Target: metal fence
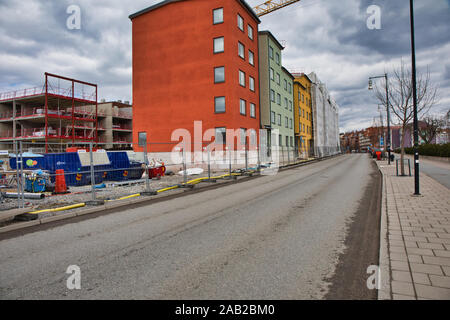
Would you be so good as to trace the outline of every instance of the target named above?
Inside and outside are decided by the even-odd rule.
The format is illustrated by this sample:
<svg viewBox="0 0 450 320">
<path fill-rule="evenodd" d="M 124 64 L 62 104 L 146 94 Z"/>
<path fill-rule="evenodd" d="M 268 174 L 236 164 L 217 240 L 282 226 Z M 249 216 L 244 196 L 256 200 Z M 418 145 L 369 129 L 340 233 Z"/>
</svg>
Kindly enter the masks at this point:
<svg viewBox="0 0 450 320">
<path fill-rule="evenodd" d="M 11 148 L 13 152 L 0 158 L 0 172 L 1 210 L 33 207 L 33 213 L 51 213 L 62 207 L 70 208 L 79 205 L 95 205 L 136 196 L 156 196 L 163 192 L 177 189 L 190 188 L 201 182 L 214 182 L 220 179 L 233 179 L 237 176 L 269 172 L 274 172 L 280 167 L 296 164 L 313 159 L 315 149 L 299 150 L 295 148 L 279 146 L 247 146 L 231 148 L 220 145 L 165 143 L 150 143 L 136 151 L 128 150 L 105 151 L 93 143 L 77 143 L 77 151 L 54 154 L 38 154 L 37 151 L 43 150 L 42 143 L 26 141 L 2 142 L 3 147 Z"/>
</svg>

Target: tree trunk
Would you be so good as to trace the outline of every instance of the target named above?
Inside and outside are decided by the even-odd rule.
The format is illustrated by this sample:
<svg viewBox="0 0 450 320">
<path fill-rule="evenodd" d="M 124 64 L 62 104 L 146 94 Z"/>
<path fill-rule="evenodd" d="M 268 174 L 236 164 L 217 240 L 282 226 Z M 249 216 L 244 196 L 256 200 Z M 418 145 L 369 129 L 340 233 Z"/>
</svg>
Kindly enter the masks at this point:
<svg viewBox="0 0 450 320">
<path fill-rule="evenodd" d="M 405 176 L 404 163 L 405 148 L 404 146 L 406 130 L 404 129 L 406 129 L 403 125 L 402 129 L 401 140 L 401 155 L 400 159 L 401 163 L 401 176 Z"/>
</svg>

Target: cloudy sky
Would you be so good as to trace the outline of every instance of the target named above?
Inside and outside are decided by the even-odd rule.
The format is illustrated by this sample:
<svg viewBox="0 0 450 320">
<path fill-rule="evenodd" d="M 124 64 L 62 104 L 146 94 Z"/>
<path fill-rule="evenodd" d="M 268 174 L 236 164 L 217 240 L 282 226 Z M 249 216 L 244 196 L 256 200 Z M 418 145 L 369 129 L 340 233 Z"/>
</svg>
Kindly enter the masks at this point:
<svg viewBox="0 0 450 320">
<path fill-rule="evenodd" d="M 375 117 L 379 117 L 376 100 L 373 93 L 367 90 L 368 77 L 382 74 L 399 65 L 401 59 L 410 64 L 409 0 L 303 0 L 295 4 L 262 17 L 261 30 L 269 30 L 281 41 L 286 41 L 283 63 L 290 71 L 316 72 L 322 82 L 326 83 L 334 98 L 340 106 L 341 131 L 363 128 L 372 124 Z M 99 97 L 108 100 L 131 100 L 131 24 L 128 15 L 160 1 L 158 0 L 69 0 L 48 1 L 44 0 L 0 0 L 0 92 L 43 85 L 43 72 L 55 73 L 99 84 Z M 450 109 L 450 0 L 416 0 L 416 35 L 417 63 L 419 72 L 430 69 L 432 80 L 439 88 L 440 102 L 431 113 L 442 114 Z M 68 15 L 65 10 L 73 3 L 81 8 L 81 30 L 69 30 L 66 25 Z M 366 22 L 369 16 L 366 11 L 370 5 L 378 5 L 381 9 L 381 30 L 368 30 Z M 261 3 L 265 0 L 247 0 L 253 6 Z"/>
</svg>

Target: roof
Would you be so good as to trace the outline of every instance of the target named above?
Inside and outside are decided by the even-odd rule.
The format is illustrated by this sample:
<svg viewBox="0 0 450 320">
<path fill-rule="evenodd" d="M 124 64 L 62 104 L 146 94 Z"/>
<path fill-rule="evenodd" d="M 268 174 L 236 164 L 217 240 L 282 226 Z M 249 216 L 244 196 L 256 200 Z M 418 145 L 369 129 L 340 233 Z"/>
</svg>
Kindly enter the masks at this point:
<svg viewBox="0 0 450 320">
<path fill-rule="evenodd" d="M 284 50 L 284 48 L 271 32 L 267 30 L 263 30 L 265 31 L 259 31 L 258 34 L 261 35 L 267 35 L 272 38 L 272 39 L 280 49 L 280 50 Z"/>
<path fill-rule="evenodd" d="M 169 4 L 184 1 L 188 1 L 186 0 L 165 0 L 139 11 L 129 16 L 129 19 L 133 20 L 135 18 L 140 16 L 144 14 L 155 10 L 159 8 Z M 255 20 L 259 23 L 261 22 L 259 18 L 253 10 L 247 3 L 245 0 L 235 0 L 237 1 L 246 9 Z"/>
<path fill-rule="evenodd" d="M 283 66 L 282 65 L 282 70 L 287 74 L 293 79 L 295 79 L 295 77 Z"/>
<path fill-rule="evenodd" d="M 303 76 L 308 80 L 309 80 L 310 83 L 314 83 L 313 82 L 307 74 L 303 73 L 292 73 L 292 74 L 295 78 L 295 79 L 298 83 L 299 81 L 298 82 L 299 78 L 303 77 Z"/>
</svg>

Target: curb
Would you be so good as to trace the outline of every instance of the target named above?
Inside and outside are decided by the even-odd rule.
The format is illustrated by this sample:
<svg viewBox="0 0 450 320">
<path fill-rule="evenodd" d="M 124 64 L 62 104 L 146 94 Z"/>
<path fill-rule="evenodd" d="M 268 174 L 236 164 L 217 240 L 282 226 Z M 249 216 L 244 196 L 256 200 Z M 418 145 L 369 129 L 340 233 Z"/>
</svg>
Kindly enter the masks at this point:
<svg viewBox="0 0 450 320">
<path fill-rule="evenodd" d="M 13 224 L 5 227 L 0 227 L 0 235 L 11 231 L 15 231 L 38 225 L 42 225 L 53 222 L 56 222 L 68 219 L 87 215 L 120 208 L 138 204 L 149 202 L 150 205 L 152 201 L 159 198 L 147 197 L 142 197 L 140 198 L 127 199 L 114 202 L 106 202 L 105 204 L 93 207 L 75 212 L 71 212 L 63 214 L 26 222 Z M 283 171 L 322 161 L 337 157 L 344 154 L 340 154 L 311 160 L 300 163 L 288 165 L 279 168 L 280 171 Z M 263 176 L 259 174 L 251 176 L 244 176 L 244 179 L 231 180 L 223 185 L 224 186 L 243 180 L 242 182 Z M 218 184 L 209 186 L 201 189 L 215 189 L 222 186 Z M 184 194 L 186 195 L 190 193 L 186 190 L 179 195 Z M 164 201 L 164 199 L 160 197 L 160 201 Z M 166 200 L 172 199 L 170 198 Z"/>
<path fill-rule="evenodd" d="M 380 237 L 379 267 L 379 279 L 378 300 L 392 300 L 391 284 L 390 261 L 389 257 L 388 236 L 388 228 L 387 205 L 386 178 L 381 169 L 377 163 L 378 168 L 382 176 L 382 199 L 381 214 Z"/>
</svg>

